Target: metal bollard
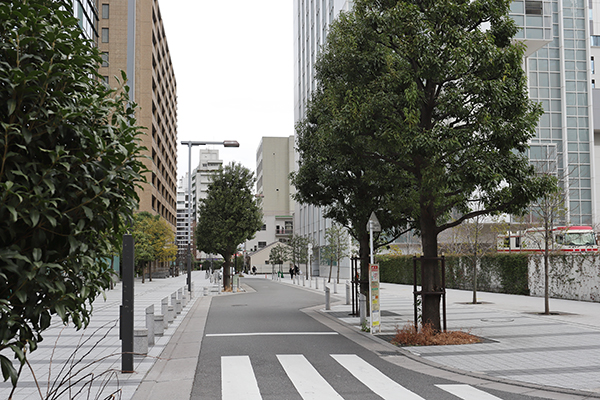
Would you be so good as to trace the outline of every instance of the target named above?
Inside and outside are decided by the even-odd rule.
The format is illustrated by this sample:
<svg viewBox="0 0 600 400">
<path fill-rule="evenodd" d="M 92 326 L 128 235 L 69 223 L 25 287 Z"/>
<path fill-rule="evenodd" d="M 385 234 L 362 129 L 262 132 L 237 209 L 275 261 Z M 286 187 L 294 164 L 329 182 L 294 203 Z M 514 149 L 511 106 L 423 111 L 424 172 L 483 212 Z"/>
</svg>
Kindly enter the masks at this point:
<svg viewBox="0 0 600 400">
<path fill-rule="evenodd" d="M 318 291 L 319 287 L 318 282 L 318 279 L 319 278 L 315 279 L 315 287 Z"/>
<path fill-rule="evenodd" d="M 364 294 L 360 294 L 359 297 L 359 301 L 360 319 L 360 323 L 362 327 L 365 324 L 366 320 L 366 297 Z"/>
<path fill-rule="evenodd" d="M 337 280 L 334 279 L 333 285 L 334 289 L 334 294 L 337 294 L 338 293 L 337 288 Z"/>
<path fill-rule="evenodd" d="M 305 277 L 306 276 L 302 275 L 302 286 L 305 286 Z"/>
<path fill-rule="evenodd" d="M 330 310 L 331 309 L 330 302 L 330 289 L 329 287 L 325 287 L 325 305 L 326 310 Z"/>
</svg>

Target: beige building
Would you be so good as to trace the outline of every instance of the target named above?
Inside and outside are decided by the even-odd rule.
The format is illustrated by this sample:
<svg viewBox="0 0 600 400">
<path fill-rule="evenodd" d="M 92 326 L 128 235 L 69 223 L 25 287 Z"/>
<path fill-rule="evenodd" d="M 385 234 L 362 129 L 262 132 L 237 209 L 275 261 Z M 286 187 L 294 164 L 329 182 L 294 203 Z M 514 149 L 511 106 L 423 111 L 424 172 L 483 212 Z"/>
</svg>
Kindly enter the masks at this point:
<svg viewBox="0 0 600 400">
<path fill-rule="evenodd" d="M 287 137 L 263 137 L 257 151 L 257 167 L 256 171 L 257 185 L 257 195 L 261 200 L 261 205 L 263 212 L 263 227 L 252 240 L 246 242 L 246 251 L 251 252 L 257 251 L 274 242 L 280 242 L 285 243 L 293 235 L 294 229 L 293 224 L 295 203 L 292 198 L 293 188 L 290 183 L 289 175 L 294 169 L 295 162 L 294 153 L 294 136 Z"/>
<path fill-rule="evenodd" d="M 111 87 L 118 87 L 122 70 L 127 72 L 133 100 L 138 104 L 137 119 L 139 125 L 146 128 L 146 134 L 142 138 L 142 145 L 147 148 L 147 157 L 143 160 L 149 170 L 147 181 L 138 192 L 140 199 L 139 210 L 161 215 L 175 230 L 176 220 L 177 112 L 176 82 L 165 32 L 162 21 L 158 0 L 98 0 L 99 18 L 98 45 L 104 60 L 99 72 Z M 135 14 L 135 18 L 129 18 L 130 10 Z"/>
</svg>

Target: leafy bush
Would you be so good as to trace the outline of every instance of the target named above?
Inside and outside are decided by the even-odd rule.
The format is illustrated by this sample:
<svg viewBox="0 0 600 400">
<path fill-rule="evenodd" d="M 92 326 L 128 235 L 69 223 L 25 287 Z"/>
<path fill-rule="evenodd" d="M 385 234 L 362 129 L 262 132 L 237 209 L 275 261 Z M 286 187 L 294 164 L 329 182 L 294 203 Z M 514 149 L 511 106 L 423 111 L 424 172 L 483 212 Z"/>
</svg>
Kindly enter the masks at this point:
<svg viewBox="0 0 600 400">
<path fill-rule="evenodd" d="M 478 290 L 516 294 L 528 295 L 528 256 L 524 254 L 486 254 L 480 261 L 478 268 Z M 378 257 L 377 261 L 380 266 L 380 278 L 382 282 L 405 284 L 413 284 L 413 256 L 402 256 L 384 255 Z M 472 290 L 472 258 L 468 256 L 447 256 L 446 261 L 446 288 L 466 290 Z M 421 285 L 420 268 L 420 262 L 417 262 L 417 285 Z"/>
<path fill-rule="evenodd" d="M 89 323 L 92 302 L 110 283 L 110 265 L 107 257 L 117 251 L 124 226 L 131 220 L 138 201 L 134 186 L 143 180 L 144 167 L 139 158 L 141 149 L 137 138 L 139 131 L 134 118 L 134 105 L 129 102 L 126 87 L 116 92 L 107 87 L 96 71 L 101 59 L 97 50 L 82 35 L 72 11 L 72 2 L 64 0 L 23 0 L 0 3 L 0 317 L 0 351 L 10 348 L 23 365 L 27 351 L 34 351 L 42 338 L 41 333 L 49 326 L 52 314 L 57 314 L 65 323 L 70 320 L 79 328 Z M 0 354 L 3 377 L 17 383 L 17 374 L 9 358 Z"/>
</svg>

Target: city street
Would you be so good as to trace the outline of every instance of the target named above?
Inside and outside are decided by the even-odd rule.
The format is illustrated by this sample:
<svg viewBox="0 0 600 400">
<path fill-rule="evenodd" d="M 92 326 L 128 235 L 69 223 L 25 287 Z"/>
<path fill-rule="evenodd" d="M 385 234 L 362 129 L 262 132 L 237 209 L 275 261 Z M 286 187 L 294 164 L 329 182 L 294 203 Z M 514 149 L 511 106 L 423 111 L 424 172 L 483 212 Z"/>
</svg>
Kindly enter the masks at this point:
<svg viewBox="0 0 600 400">
<path fill-rule="evenodd" d="M 532 397 L 489 389 L 483 390 L 470 385 L 413 371 L 387 361 L 380 355 L 349 339 L 346 335 L 336 331 L 300 310 L 323 304 L 323 296 L 319 293 L 285 285 L 266 279 L 250 279 L 245 281 L 251 292 L 244 294 L 213 298 L 206 324 L 191 398 L 196 400 L 221 399 L 225 400 L 240 399 L 344 399 L 348 400 L 369 399 L 402 399 L 452 400 L 534 399 Z"/>
</svg>

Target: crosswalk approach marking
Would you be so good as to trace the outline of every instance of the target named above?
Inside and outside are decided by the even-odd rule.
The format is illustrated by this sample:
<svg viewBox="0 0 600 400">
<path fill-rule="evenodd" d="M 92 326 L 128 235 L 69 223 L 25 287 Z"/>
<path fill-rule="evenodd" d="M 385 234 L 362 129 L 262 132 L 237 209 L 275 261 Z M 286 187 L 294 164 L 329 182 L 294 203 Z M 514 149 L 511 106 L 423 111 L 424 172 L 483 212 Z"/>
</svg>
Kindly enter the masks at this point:
<svg viewBox="0 0 600 400">
<path fill-rule="evenodd" d="M 221 356 L 221 363 L 222 400 L 262 400 L 262 399 L 250 360 L 249 356 Z"/>
<path fill-rule="evenodd" d="M 303 355 L 276 355 L 279 361 L 298 392 L 304 400 L 343 400 L 343 398 L 332 388 L 312 365 L 308 361 Z"/>
<path fill-rule="evenodd" d="M 360 381 L 375 393 L 386 400 L 394 400 L 398 399 L 409 400 L 424 400 L 423 398 L 405 388 L 385 375 L 366 361 L 354 354 L 343 354 L 333 355 L 330 356 L 334 359 Z"/>
<path fill-rule="evenodd" d="M 476 388 L 468 385 L 460 384 L 456 384 L 454 385 L 436 385 L 437 387 L 458 397 L 464 400 L 502 400 L 497 397 Z"/>
</svg>

